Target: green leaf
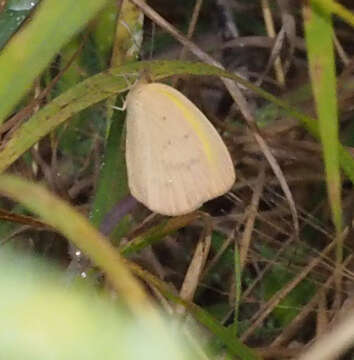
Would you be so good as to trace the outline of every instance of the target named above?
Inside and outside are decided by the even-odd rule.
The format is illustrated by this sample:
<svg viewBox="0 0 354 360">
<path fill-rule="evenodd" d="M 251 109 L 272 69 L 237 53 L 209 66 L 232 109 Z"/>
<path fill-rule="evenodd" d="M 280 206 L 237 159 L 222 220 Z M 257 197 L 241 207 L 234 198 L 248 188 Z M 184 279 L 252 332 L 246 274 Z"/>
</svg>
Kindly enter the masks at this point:
<svg viewBox="0 0 354 360">
<path fill-rule="evenodd" d="M 4 10 L 0 14 L 0 49 L 2 49 L 5 44 L 21 25 L 31 13 L 36 4 L 37 4 L 38 0 L 9 0 Z"/>
<path fill-rule="evenodd" d="M 325 165 L 328 195 L 331 208 L 333 221 L 338 235 L 342 232 L 341 185 L 339 155 L 338 111 L 337 104 L 335 62 L 334 56 L 333 39 L 334 35 L 330 13 L 322 8 L 318 7 L 315 2 L 310 2 L 310 5 L 304 7 L 304 14 L 305 30 L 312 86 L 317 110 L 319 130 L 322 146 Z M 337 254 L 341 262 L 342 254 L 341 244 Z"/>
<path fill-rule="evenodd" d="M 61 232 L 69 240 L 86 254 L 96 264 L 106 273 L 113 286 L 119 291 L 122 301 L 134 312 L 141 314 L 151 307 L 143 289 L 131 274 L 123 260 L 107 239 L 106 239 L 87 221 L 85 217 L 63 201 L 50 193 L 42 187 L 25 181 L 17 177 L 2 175 L 0 178 L 0 191 L 15 200 L 16 200 L 41 217 L 44 222 Z"/>
<path fill-rule="evenodd" d="M 0 154 L 0 172 L 3 171 L 39 140 L 73 115 L 84 109 L 128 88 L 127 79 L 133 82 L 141 71 L 149 71 L 152 78 L 156 81 L 172 75 L 182 75 L 182 74 L 219 76 L 233 79 L 265 99 L 280 107 L 289 115 L 298 119 L 313 137 L 319 138 L 319 130 L 315 119 L 300 112 L 288 105 L 288 103 L 236 75 L 207 64 L 182 61 L 153 61 L 151 62 L 138 62 L 118 67 L 111 70 L 91 77 L 56 98 L 49 104 L 43 108 L 15 132 Z M 345 149 L 342 145 L 339 145 L 339 159 L 342 168 L 350 180 L 354 183 L 354 159 Z"/>
<path fill-rule="evenodd" d="M 0 275 L 1 295 L 0 300 L 2 328 L 0 334 L 1 357 L 5 359 L 18 360 L 61 360 L 65 359 L 86 360 L 121 360 L 160 360 L 165 359 L 167 353 L 170 360 L 201 359 L 192 349 L 184 337 L 171 326 L 171 319 L 162 324 L 154 322 L 149 316 L 136 318 L 132 317 L 120 303 L 114 302 L 108 297 L 99 296 L 94 288 L 84 285 L 72 287 L 68 285 L 62 272 L 38 259 L 31 258 L 21 253 L 15 253 L 2 249 L 0 256 Z"/>
<path fill-rule="evenodd" d="M 79 0 L 74 1 L 68 0 L 42 0 L 37 9 L 34 18 L 29 22 L 24 30 L 16 34 L 2 52 L 0 56 L 0 69 L 1 73 L 0 94 L 1 101 L 0 106 L 0 122 L 1 124 L 9 113 L 30 88 L 33 82 L 41 73 L 64 44 L 90 20 L 106 2 L 106 0 L 97 0 L 93 1 Z"/>
<path fill-rule="evenodd" d="M 100 175 L 94 200 L 91 213 L 91 222 L 98 229 L 105 215 L 111 210 L 114 205 L 129 194 L 126 169 L 124 146 L 124 123 L 122 120 L 122 112 L 115 111 L 117 115 L 112 124 L 109 137 L 107 141 L 105 152 L 101 168 Z M 126 217 L 121 220 L 116 233 L 111 236 L 118 241 L 119 241 L 120 236 L 124 235 L 126 231 L 130 218 Z"/>
</svg>

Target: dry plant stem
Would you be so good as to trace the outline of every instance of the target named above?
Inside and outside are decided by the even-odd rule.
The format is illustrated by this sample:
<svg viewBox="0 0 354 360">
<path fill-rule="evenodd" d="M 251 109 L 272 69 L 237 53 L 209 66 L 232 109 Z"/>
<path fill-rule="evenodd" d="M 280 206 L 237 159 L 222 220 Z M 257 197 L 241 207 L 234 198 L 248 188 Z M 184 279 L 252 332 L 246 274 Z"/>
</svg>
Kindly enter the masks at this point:
<svg viewBox="0 0 354 360">
<path fill-rule="evenodd" d="M 1 13 L 4 9 L 6 5 L 7 1 L 8 0 L 0 0 L 0 15 Z"/>
<path fill-rule="evenodd" d="M 251 238 L 258 210 L 259 202 L 262 194 L 265 181 L 265 164 L 262 164 L 257 181 L 257 184 L 254 190 L 251 201 L 250 207 L 249 207 L 247 220 L 243 234 L 240 243 L 240 265 L 241 271 L 246 263 L 246 261 L 249 247 L 251 242 Z"/>
<path fill-rule="evenodd" d="M 289 44 L 289 48 L 285 63 L 283 67 L 285 74 L 287 73 L 293 60 L 294 55 L 295 47 L 297 47 L 303 50 L 305 49 L 304 43 L 301 38 L 300 43 L 296 36 L 296 23 L 295 18 L 292 12 L 292 0 L 276 0 L 281 13 L 282 25 L 286 33 L 286 37 Z"/>
<path fill-rule="evenodd" d="M 246 100 L 237 84 L 233 80 L 221 78 L 225 86 L 238 106 L 252 132 L 252 134 L 263 152 L 272 169 L 279 181 L 281 187 L 288 201 L 292 215 L 296 234 L 299 234 L 299 227 L 297 213 L 293 198 L 287 183 L 280 167 L 268 146 L 260 134 Z M 142 0 L 129 0 L 139 7 L 151 20 L 159 25 L 173 36 L 191 52 L 200 59 L 207 63 L 218 67 L 223 68 L 221 64 L 207 54 L 192 42 L 186 38 Z"/>
<path fill-rule="evenodd" d="M 200 278 L 206 262 L 209 252 L 211 244 L 211 237 L 212 227 L 211 218 L 207 214 L 203 214 L 205 225 L 197 245 L 191 262 L 189 266 L 182 285 L 180 292 L 180 297 L 184 300 L 188 301 L 192 301 L 196 290 L 198 286 Z M 182 306 L 178 306 L 177 311 L 182 314 L 186 309 Z"/>
<path fill-rule="evenodd" d="M 332 241 L 333 235 L 322 226 L 318 224 L 314 215 L 317 211 L 321 210 L 326 203 L 325 201 L 321 201 L 311 213 L 309 213 L 300 206 L 297 206 L 300 221 L 301 220 L 312 227 L 316 230 L 323 234 L 328 240 Z M 284 200 L 282 196 L 278 193 L 272 189 L 268 187 L 267 190 L 273 194 L 274 196 Z M 324 257 L 328 263 L 335 265 L 335 261 L 330 257 Z M 320 252 L 314 248 L 312 249 L 315 253 L 320 254 Z M 299 239 L 304 245 L 308 247 L 308 245 L 303 241 Z M 286 209 L 285 205 L 278 205 L 278 207 L 282 206 L 282 208 Z M 324 264 L 331 269 L 333 269 L 325 263 Z"/>
<path fill-rule="evenodd" d="M 337 245 L 336 261 L 335 268 L 335 286 L 336 290 L 334 302 L 332 308 L 337 311 L 340 307 L 342 302 L 343 295 L 342 297 L 342 286 L 343 276 L 342 271 L 343 253 L 343 249 L 345 237 L 346 237 L 349 231 L 349 227 L 346 227 L 342 233 L 337 233 L 335 241 L 336 241 Z M 339 252 L 338 247 L 339 243 L 341 247 L 340 251 Z"/>
<path fill-rule="evenodd" d="M 257 277 L 249 287 L 243 292 L 241 300 L 245 299 L 251 293 L 254 288 L 263 278 L 266 272 L 269 271 L 276 261 L 281 255 L 295 239 L 295 237 L 293 236 L 288 238 L 288 239 L 282 246 L 274 256 L 274 260 L 268 263 L 264 268 L 258 275 Z"/>
<path fill-rule="evenodd" d="M 321 225 L 316 220 L 315 214 L 319 211 L 322 210 L 325 203 L 326 202 L 322 201 L 311 211 L 311 213 L 308 212 L 299 205 L 297 207 L 299 215 L 299 218 L 308 225 L 309 225 L 322 234 L 329 240 L 332 240 L 333 237 L 331 233 L 328 231 Z M 280 197 L 278 198 L 283 199 L 279 194 L 270 188 L 266 189 L 271 192 L 275 197 Z M 333 264 L 334 262 L 333 260 L 328 258 Z M 281 205 L 283 209 L 286 206 L 282 205 Z M 312 249 L 316 252 L 318 250 L 314 249 Z"/>
<path fill-rule="evenodd" d="M 286 347 L 275 347 L 277 348 L 271 347 L 266 347 L 264 348 L 256 348 L 258 354 L 259 353 L 261 357 L 262 355 L 262 359 L 272 359 L 270 360 L 279 359 L 284 360 L 295 356 L 299 353 L 299 349 L 296 347 L 292 348 Z"/>
<path fill-rule="evenodd" d="M 263 323 L 264 319 L 268 316 L 284 297 L 302 281 L 322 260 L 323 256 L 328 254 L 333 248 L 336 245 L 333 241 L 322 251 L 320 256 L 312 260 L 310 264 L 304 268 L 298 276 L 288 283 L 277 293 L 264 304 L 258 312 L 254 315 L 250 321 L 252 324 L 243 334 L 241 338 L 242 341 L 246 341 L 251 334 Z"/>
<path fill-rule="evenodd" d="M 282 189 L 288 202 L 290 206 L 290 210 L 292 214 L 295 232 L 296 237 L 299 238 L 299 228 L 298 215 L 293 197 L 290 190 L 283 173 L 279 165 L 276 160 L 272 154 L 270 149 L 264 140 L 259 134 L 258 132 L 254 132 L 254 136 L 256 140 L 264 154 L 277 178 L 278 179 Z"/>
<path fill-rule="evenodd" d="M 287 222 L 282 219 L 286 218 L 288 215 L 288 209 L 284 210 L 283 208 L 278 208 L 274 210 L 269 210 L 262 213 L 260 212 L 257 213 L 257 218 L 265 224 L 269 226 L 277 232 L 277 233 L 290 237 L 291 235 L 289 232 L 289 226 Z M 272 218 L 276 219 L 275 220 L 274 222 Z M 257 229 L 253 230 L 257 232 Z M 267 237 L 269 238 L 269 234 Z"/>
<path fill-rule="evenodd" d="M 231 6 L 231 1 L 227 0 L 215 0 L 216 5 L 219 9 L 218 11 L 222 13 L 223 22 L 221 27 L 221 31 L 223 40 L 235 38 L 239 37 L 239 33 L 235 19 L 233 15 L 233 12 Z"/>
<path fill-rule="evenodd" d="M 228 40 L 222 43 L 206 45 L 206 51 L 210 52 L 214 52 L 223 50 L 228 48 L 241 47 L 241 48 L 248 47 L 271 48 L 274 43 L 274 39 L 271 39 L 267 36 L 244 36 Z"/>
<path fill-rule="evenodd" d="M 271 227 L 277 232 L 288 237 L 293 236 L 291 233 L 273 222 L 271 218 L 277 218 L 277 219 L 286 217 L 289 214 L 283 210 L 287 210 L 287 207 L 284 205 L 280 205 L 274 210 L 269 210 L 257 213 L 257 219 Z M 327 239 L 332 240 L 331 234 L 317 224 L 316 225 L 315 219 L 311 220 L 313 216 L 312 214 L 306 213 L 300 206 L 299 211 L 299 218 L 306 224 L 311 226 L 324 235 Z M 242 222 L 244 217 L 243 214 L 235 214 L 231 216 L 221 217 L 215 220 L 217 225 L 220 222 L 231 221 Z M 327 268 L 331 270 L 333 269 L 334 261 L 329 257 L 324 259 L 328 262 L 323 262 L 323 265 Z M 269 241 L 273 240 L 269 236 L 264 234 L 256 229 L 253 230 L 263 237 L 265 236 Z M 252 181 L 249 185 L 245 183 L 245 186 L 248 186 L 253 189 L 256 185 L 256 181 Z M 353 274 L 346 270 L 346 276 L 353 276 Z M 322 206 L 318 206 L 314 211 L 314 213 L 319 210 Z M 311 250 L 318 254 L 321 253 L 314 249 Z M 307 246 L 306 243 L 300 240 L 304 246 Z M 235 188 L 238 188 L 239 183 L 235 184 Z M 271 188 L 267 187 L 268 191 L 272 192 Z M 275 192 L 274 195 L 278 195 Z M 289 226 L 287 224 L 287 229 Z"/>
<path fill-rule="evenodd" d="M 203 1 L 204 0 L 196 0 L 196 1 L 192 16 L 189 26 L 187 34 L 187 38 L 190 39 L 191 39 L 194 33 L 195 29 L 199 16 Z M 183 46 L 181 53 L 179 57 L 180 60 L 183 60 L 185 56 L 187 50 L 185 46 Z"/>
<path fill-rule="evenodd" d="M 262 0 L 261 4 L 262 4 L 263 15 L 267 32 L 267 33 L 271 38 L 275 38 L 276 35 L 272 15 L 270 10 L 269 1 L 267 0 Z M 277 56 L 274 62 L 274 69 L 276 77 L 278 83 L 282 88 L 285 84 L 285 78 L 284 73 L 282 67 L 281 60 L 279 56 Z"/>
<path fill-rule="evenodd" d="M 282 332 L 272 343 L 271 346 L 277 346 L 286 345 L 291 339 L 297 333 L 308 317 L 314 310 L 316 306 L 319 302 L 322 294 L 324 290 L 325 291 L 330 288 L 334 281 L 334 275 L 333 273 L 321 287 L 308 303 L 303 307 L 301 311 Z M 349 256 L 343 263 L 343 267 L 349 264 L 353 258 L 353 256 Z"/>
<path fill-rule="evenodd" d="M 130 230 L 128 237 L 132 238 L 131 239 L 131 241 L 133 241 L 135 236 L 134 234 L 142 232 L 144 228 L 149 228 L 145 226 L 150 223 L 155 218 L 159 215 L 155 213 L 152 213 L 148 215 L 138 223 L 134 226 L 133 224 Z"/>
<path fill-rule="evenodd" d="M 325 180 L 324 176 L 320 174 L 295 174 L 293 175 L 287 175 L 286 178 L 287 183 L 293 184 L 294 183 L 300 183 L 304 184 L 309 183 L 315 183 L 322 182 L 322 184 Z M 255 186 L 257 180 L 253 178 L 242 180 L 241 180 L 236 183 L 233 188 L 234 192 L 245 187 L 252 186 L 250 187 Z M 278 185 L 279 181 L 276 179 L 268 177 L 266 177 L 266 183 L 270 186 L 274 186 Z"/>
<path fill-rule="evenodd" d="M 299 357 L 296 359 L 301 360 L 313 360 L 317 359 L 324 360 L 332 360 L 337 358 L 340 354 L 344 353 L 347 349 L 353 345 L 354 341 L 354 311 L 352 310 L 347 312 L 345 317 L 344 317 L 326 334 L 322 336 L 312 345 Z"/>
<path fill-rule="evenodd" d="M 335 46 L 336 52 L 337 50 L 338 55 L 342 61 L 345 66 L 348 66 L 350 62 L 350 58 L 349 57 L 346 53 L 339 41 L 335 33 L 333 39 L 333 41 Z"/>
<path fill-rule="evenodd" d="M 227 249 L 235 239 L 235 235 L 234 231 L 231 231 L 227 238 L 222 245 L 220 249 L 217 253 L 212 259 L 209 263 L 207 267 L 205 269 L 201 277 L 203 279 L 209 272 L 218 262 L 219 260 Z"/>
<path fill-rule="evenodd" d="M 305 213 L 307 212 L 299 207 L 300 218 L 304 223 L 309 225 L 324 235 L 328 240 L 332 240 L 332 236 L 324 229 L 316 224 L 315 219 L 312 222 L 311 219 L 316 212 L 321 209 L 322 205 L 320 203 L 313 212 L 313 214 Z M 277 211 L 269 211 L 257 214 L 257 218 L 273 228 L 280 233 L 287 236 L 290 236 L 289 232 L 284 230 L 274 223 L 268 219 L 271 214 L 275 215 L 277 218 L 281 217 L 281 207 L 285 209 L 285 205 L 278 205 Z M 335 261 L 331 257 L 322 255 L 323 258 L 321 264 L 325 267 L 332 272 L 335 265 Z M 310 250 L 314 252 L 318 255 L 321 255 L 321 252 L 313 248 L 309 248 L 305 242 L 298 240 L 299 241 Z M 347 269 L 345 269 L 345 274 L 349 279 L 353 279 L 353 274 Z M 264 238 L 264 234 L 256 229 L 254 229 L 255 233 L 259 234 Z M 267 235 L 265 237 L 272 243 L 272 239 Z M 268 188 L 268 192 L 272 190 Z M 274 192 L 274 196 L 278 194 Z M 304 216 L 301 216 L 303 212 Z M 348 249 L 349 251 L 352 249 Z"/>
<path fill-rule="evenodd" d="M 191 20 L 189 24 L 187 35 L 187 39 L 191 39 L 194 33 L 195 29 L 199 16 L 203 0 L 196 0 L 195 6 L 194 7 L 192 16 Z M 185 58 L 186 53 L 187 49 L 184 45 L 183 47 L 180 54 L 179 59 L 182 60 Z M 176 77 L 174 80 L 173 84 L 174 88 L 177 84 L 180 77 Z"/>
<path fill-rule="evenodd" d="M 255 84 L 258 86 L 262 86 L 261 85 L 268 74 L 272 67 L 276 65 L 276 60 L 279 59 L 279 54 L 283 45 L 285 37 L 285 31 L 283 27 L 279 32 L 275 39 L 274 45 L 272 46 L 270 56 L 269 56 L 267 64 L 264 71 L 263 72 L 259 77 Z M 285 84 L 285 78 L 281 84 L 278 80 L 276 83 L 279 87 L 283 87 Z"/>
<path fill-rule="evenodd" d="M 317 312 L 316 321 L 316 337 L 318 337 L 322 335 L 326 330 L 329 322 L 328 316 L 328 312 L 326 295 L 326 291 L 327 290 L 323 289 L 322 290 L 319 294 L 318 308 Z"/>
<path fill-rule="evenodd" d="M 2 209 L 1 207 L 0 210 L 0 220 L 12 222 L 17 224 L 28 225 L 30 228 L 43 229 L 49 230 L 49 228 L 46 224 L 39 220 L 33 217 L 10 212 Z M 1 240 L 0 243 L 1 245 Z"/>
</svg>

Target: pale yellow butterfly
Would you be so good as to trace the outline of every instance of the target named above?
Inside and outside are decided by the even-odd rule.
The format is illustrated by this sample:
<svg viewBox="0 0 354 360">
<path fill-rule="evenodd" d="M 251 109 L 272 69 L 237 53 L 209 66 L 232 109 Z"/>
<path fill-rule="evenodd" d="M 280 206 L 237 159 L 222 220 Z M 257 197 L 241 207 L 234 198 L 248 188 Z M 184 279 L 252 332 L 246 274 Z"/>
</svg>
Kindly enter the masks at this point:
<svg viewBox="0 0 354 360">
<path fill-rule="evenodd" d="M 177 90 L 167 85 L 160 83 L 138 83 L 129 93 L 126 100 L 127 118 L 126 147 L 126 159 L 128 174 L 128 182 L 131 193 L 137 200 L 156 213 L 173 216 L 185 214 L 197 209 L 205 202 L 226 193 L 232 186 L 235 181 L 235 171 L 231 157 L 223 141 L 217 131 L 202 112 L 188 99 Z"/>
</svg>

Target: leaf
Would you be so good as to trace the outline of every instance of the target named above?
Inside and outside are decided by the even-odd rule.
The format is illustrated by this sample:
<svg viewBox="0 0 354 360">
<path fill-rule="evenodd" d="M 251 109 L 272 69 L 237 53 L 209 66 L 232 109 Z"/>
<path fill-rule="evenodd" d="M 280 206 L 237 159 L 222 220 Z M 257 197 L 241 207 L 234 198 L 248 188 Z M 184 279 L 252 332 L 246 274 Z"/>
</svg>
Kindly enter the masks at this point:
<svg viewBox="0 0 354 360">
<path fill-rule="evenodd" d="M 41 216 L 43 221 L 60 232 L 87 255 L 96 264 L 104 271 L 126 305 L 134 312 L 141 314 L 151 307 L 143 289 L 131 274 L 124 262 L 112 245 L 79 213 L 69 205 L 53 195 L 39 185 L 32 184 L 14 176 L 2 175 L 0 178 L 0 191 L 13 199 L 18 201 L 32 211 Z"/>
<path fill-rule="evenodd" d="M 2 100 L 0 104 L 0 123 L 2 123 L 8 114 L 28 90 L 35 79 L 41 73 L 64 44 L 89 21 L 106 2 L 106 0 L 97 0 L 93 1 L 77 0 L 74 2 L 70 0 L 42 0 L 37 9 L 34 17 L 24 30 L 16 34 L 1 53 L 0 58 L 1 84 L 0 82 L 0 97 Z M 62 23 L 65 18 L 65 24 Z"/>
<path fill-rule="evenodd" d="M 319 130 L 322 146 L 325 165 L 328 195 L 332 213 L 332 217 L 338 237 L 342 230 L 341 186 L 339 154 L 338 106 L 337 108 L 336 81 L 335 64 L 333 42 L 334 33 L 332 27 L 331 14 L 326 10 L 319 7 L 314 3 L 310 1 L 310 5 L 304 7 L 304 14 L 305 30 L 312 86 L 317 110 Z M 339 241 L 337 251 L 337 260 L 341 263 L 342 255 L 342 245 Z"/>
<path fill-rule="evenodd" d="M 171 323 L 157 324 L 148 317 L 133 318 L 121 304 L 99 295 L 95 289 L 81 283 L 80 286 L 68 286 L 63 275 L 58 269 L 43 262 L 20 253 L 7 251 L 3 248 L 0 255 L 0 280 L 2 295 L 0 299 L 2 330 L 0 330 L 0 345 L 2 358 L 14 360 L 60 360 L 64 359 L 91 360 L 103 359 L 108 360 L 139 360 L 143 358 L 149 360 L 164 360 L 168 352 L 170 360 L 200 359 L 199 355 L 194 352 L 180 333 L 175 331 Z"/>
</svg>

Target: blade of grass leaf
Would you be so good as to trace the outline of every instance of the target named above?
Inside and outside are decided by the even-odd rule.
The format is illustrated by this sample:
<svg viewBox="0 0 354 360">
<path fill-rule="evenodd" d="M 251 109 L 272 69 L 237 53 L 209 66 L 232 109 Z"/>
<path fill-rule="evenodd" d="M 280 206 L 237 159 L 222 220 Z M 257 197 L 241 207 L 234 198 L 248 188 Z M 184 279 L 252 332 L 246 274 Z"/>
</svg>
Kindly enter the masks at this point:
<svg viewBox="0 0 354 360">
<path fill-rule="evenodd" d="M 222 342 L 223 342 L 230 354 L 234 356 L 238 359 L 247 360 L 261 360 L 261 357 L 253 350 L 242 343 L 238 338 L 234 337 L 231 331 L 223 326 L 207 312 L 197 305 L 191 302 L 185 301 L 178 296 L 162 281 L 153 275 L 139 267 L 139 265 L 129 262 L 129 267 L 134 274 L 140 277 L 146 282 L 151 284 L 159 290 L 163 295 L 174 303 L 184 306 L 195 318 L 215 335 Z"/>
<path fill-rule="evenodd" d="M 28 90 L 36 77 L 40 74 L 63 45 L 91 19 L 100 9 L 106 2 L 106 0 L 98 0 L 94 1 L 78 0 L 74 2 L 70 0 L 42 0 L 38 7 L 32 20 L 28 23 L 23 31 L 17 33 L 4 49 L 0 56 L 1 81 L 0 90 L 0 97 L 2 100 L 0 104 L 0 124 Z M 65 24 L 62 23 L 65 18 Z"/>
<path fill-rule="evenodd" d="M 86 80 L 59 96 L 37 113 L 15 132 L 13 136 L 0 153 L 0 172 L 3 171 L 39 140 L 53 130 L 59 125 L 70 118 L 74 114 L 115 94 L 127 89 L 125 77 L 130 74 L 136 76 L 139 71 L 148 70 L 153 80 L 159 80 L 172 75 L 184 75 L 182 74 L 226 77 L 235 80 L 258 95 L 283 109 L 288 115 L 298 119 L 312 136 L 319 139 L 319 132 L 316 119 L 304 114 L 292 107 L 285 101 L 258 87 L 237 75 L 207 64 L 183 61 L 147 61 L 128 64 L 94 76 Z M 349 179 L 354 185 L 354 159 L 340 144 L 340 164 Z"/>
<path fill-rule="evenodd" d="M 345 21 L 352 26 L 354 26 L 354 14 L 349 10 L 339 3 L 332 0 L 312 0 L 312 3 L 315 4 L 323 9 L 336 15 L 341 18 Z"/>
<path fill-rule="evenodd" d="M 318 123 L 323 152 L 326 174 L 327 188 L 329 200 L 332 212 L 332 218 L 336 229 L 337 245 L 336 255 L 337 265 L 341 264 L 343 256 L 343 245 L 340 240 L 342 228 L 341 185 L 339 157 L 339 145 L 338 114 L 336 88 L 336 78 L 333 41 L 334 35 L 330 12 L 321 7 L 317 6 L 315 2 L 310 1 L 309 5 L 305 5 L 303 9 L 306 40 L 309 63 L 311 82 L 315 100 L 318 117 Z"/>
<path fill-rule="evenodd" d="M 104 237 L 93 228 L 83 216 L 64 202 L 57 198 L 42 187 L 28 182 L 14 176 L 2 175 L 0 179 L 0 192 L 4 193 L 13 199 L 18 201 L 39 215 L 47 224 L 60 231 L 78 247 L 87 253 L 93 261 L 105 271 L 127 306 L 139 316 L 146 316 L 147 312 L 155 314 L 141 287 L 131 275 L 127 267 L 135 274 L 155 286 L 167 297 L 174 302 L 185 306 L 197 319 L 214 333 L 227 347 L 230 353 L 244 360 L 254 360 L 261 359 L 253 351 L 232 336 L 231 332 L 216 321 L 206 312 L 194 304 L 185 302 L 173 293 L 164 283 L 135 264 L 121 258 L 116 251 Z"/>
<path fill-rule="evenodd" d="M 143 38 L 143 26 L 144 16 L 140 9 L 138 8 L 128 0 L 120 0 L 118 8 L 119 13 L 117 17 L 113 45 L 112 54 L 110 64 L 111 68 L 119 66 L 136 60 L 139 54 Z M 117 98 L 116 96 L 112 96 L 111 98 L 107 99 L 106 106 L 107 121 L 106 134 L 108 136 L 111 124 L 113 112 L 113 106 L 115 105 Z"/>
<path fill-rule="evenodd" d="M 63 201 L 53 195 L 43 187 L 35 184 L 30 183 L 17 177 L 3 174 L 0 178 L 0 191 L 15 200 L 19 202 L 35 213 L 39 215 L 43 221 L 60 232 L 65 236 L 74 244 L 89 256 L 91 260 L 104 270 L 113 285 L 128 308 L 134 313 L 140 316 L 148 311 L 155 312 L 142 287 L 130 273 L 119 254 L 103 236 L 79 213 Z"/>
<path fill-rule="evenodd" d="M 122 255 L 127 256 L 140 251 L 146 247 L 155 243 L 160 240 L 167 235 L 172 233 L 185 226 L 192 222 L 200 216 L 199 212 L 194 212 L 189 214 L 177 217 L 174 217 L 166 219 L 144 233 L 136 237 L 126 244 L 120 247 L 119 250 Z"/>
<path fill-rule="evenodd" d="M 31 14 L 38 2 L 38 0 L 33 0 L 28 8 L 26 7 L 19 10 L 13 10 L 9 3 L 4 2 L 0 3 L 0 29 L 1 27 L 0 36 L 0 51 L 6 43 L 14 34 L 22 24 Z"/>
<path fill-rule="evenodd" d="M 112 207 L 129 194 L 127 179 L 125 159 L 124 148 L 124 129 L 123 114 L 120 112 L 117 113 L 111 127 L 109 136 L 107 140 L 104 157 L 100 171 L 97 188 L 95 194 L 90 217 L 91 219 L 91 223 L 97 228 L 99 228 L 105 216 L 112 208 Z M 117 232 L 113 237 L 118 239 L 120 233 L 125 233 L 125 229 L 128 224 L 129 220 L 126 216 L 120 220 L 121 226 L 115 227 Z"/>
<path fill-rule="evenodd" d="M 92 208 L 92 222 L 96 227 L 100 226 L 103 216 L 109 212 L 114 205 L 118 203 L 129 194 L 127 179 L 125 159 L 125 150 L 124 117 L 123 112 L 113 112 L 113 106 L 116 101 L 117 96 L 113 96 L 107 99 L 106 106 L 106 132 L 108 136 L 106 145 L 103 165 L 99 175 L 99 180 Z M 135 59 L 139 51 L 142 38 L 142 25 L 143 17 L 138 8 L 127 0 L 124 0 L 121 4 L 119 14 L 117 18 L 111 63 L 112 66 L 117 66 Z M 111 238 L 115 243 L 119 243 L 121 236 L 125 234 L 129 225 L 129 217 L 126 216 L 117 223 L 116 229 Z"/>
</svg>

